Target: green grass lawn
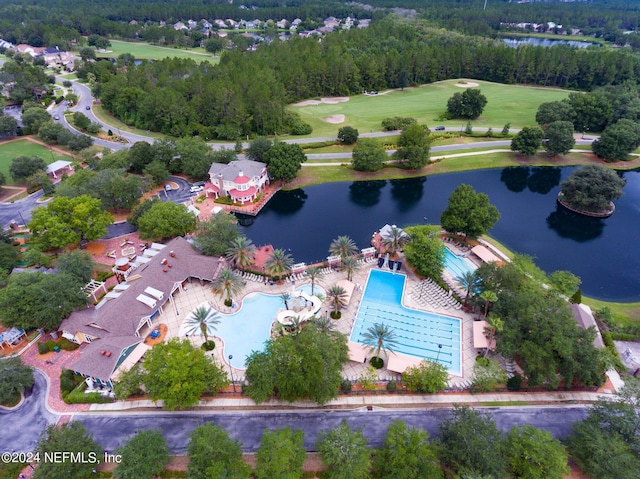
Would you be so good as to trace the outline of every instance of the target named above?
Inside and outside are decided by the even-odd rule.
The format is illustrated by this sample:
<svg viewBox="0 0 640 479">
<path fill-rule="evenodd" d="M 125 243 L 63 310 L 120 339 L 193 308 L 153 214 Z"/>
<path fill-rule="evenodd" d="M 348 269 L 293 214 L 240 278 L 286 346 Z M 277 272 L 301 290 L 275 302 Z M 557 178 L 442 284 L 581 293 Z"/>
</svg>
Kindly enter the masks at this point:
<svg viewBox="0 0 640 479">
<path fill-rule="evenodd" d="M 219 57 L 215 57 L 202 49 L 182 49 L 152 45 L 144 42 L 128 42 L 116 40 L 111 40 L 111 45 L 106 52 L 96 52 L 96 56 L 102 58 L 115 58 L 124 53 L 130 53 L 137 59 L 142 59 L 157 60 L 176 57 L 181 58 L 189 58 L 199 63 L 205 61 L 215 64 L 219 62 Z"/>
<path fill-rule="evenodd" d="M 7 185 L 12 186 L 19 185 L 11 177 L 9 173 L 9 168 L 14 157 L 22 156 L 37 156 L 43 159 L 45 163 L 50 164 L 58 160 L 72 161 L 71 157 L 51 150 L 41 145 L 33 143 L 25 139 L 11 142 L 0 145 L 0 170 L 5 176 L 7 181 Z"/>
<path fill-rule="evenodd" d="M 464 91 L 455 85 L 460 80 L 449 80 L 436 83 L 375 96 L 358 95 L 351 97 L 349 101 L 336 104 L 324 104 L 300 107 L 290 106 L 291 110 L 299 113 L 302 119 L 313 127 L 312 137 L 335 135 L 341 126 L 351 126 L 358 129 L 360 133 L 381 130 L 381 122 L 384 118 L 396 116 L 410 116 L 432 128 L 439 125 L 464 128 L 467 120 L 456 120 L 444 121 L 436 119 L 446 112 L 446 102 L 454 93 Z M 505 85 L 480 81 L 476 81 L 488 101 L 483 115 L 477 120 L 471 122 L 472 126 L 492 127 L 497 134 L 507 122 L 515 129 L 527 125 L 535 125 L 535 113 L 541 103 L 562 100 L 568 96 L 568 91 L 557 89 L 511 85 Z M 322 121 L 323 117 L 341 114 L 346 116 L 343 124 L 332 124 Z"/>
<path fill-rule="evenodd" d="M 94 105 L 92 108 L 93 113 L 98 119 L 111 126 L 111 129 L 114 134 L 119 134 L 119 131 L 132 133 L 159 139 L 165 138 L 164 134 L 152 132 L 147 132 L 147 130 L 142 130 L 130 127 L 112 115 L 101 105 Z"/>
</svg>

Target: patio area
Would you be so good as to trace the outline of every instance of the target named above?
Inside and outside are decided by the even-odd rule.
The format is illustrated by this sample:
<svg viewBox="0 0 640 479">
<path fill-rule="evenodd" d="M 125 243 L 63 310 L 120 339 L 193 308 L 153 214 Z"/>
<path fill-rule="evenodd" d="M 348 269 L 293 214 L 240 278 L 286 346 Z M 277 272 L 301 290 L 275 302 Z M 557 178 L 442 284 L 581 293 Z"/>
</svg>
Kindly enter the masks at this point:
<svg viewBox="0 0 640 479">
<path fill-rule="evenodd" d="M 175 306 L 166 302 L 163 314 L 154 320 L 151 328 L 146 328 L 141 331 L 142 337 L 146 337 L 161 324 L 167 327 L 165 341 L 179 336 L 179 332 L 182 321 L 196 308 L 204 303 L 210 304 L 212 308 L 222 313 L 233 313 L 242 307 L 242 299 L 250 293 L 257 292 L 277 295 L 310 283 L 309 279 L 304 278 L 293 283 L 289 282 L 279 285 L 260 282 L 247 281 L 239 298 L 235 298 L 235 308 L 225 307 L 220 296 L 214 295 L 210 283 L 201 284 L 195 280 L 188 284 L 184 292 L 175 293 Z M 462 376 L 450 376 L 449 387 L 454 388 L 464 388 L 470 386 L 477 352 L 473 347 L 473 316 L 460 309 L 452 309 L 449 304 L 443 305 L 436 302 L 432 304 L 422 304 L 410 294 L 421 281 L 408 268 L 404 273 L 408 276 L 403 299 L 404 306 L 422 311 L 428 311 L 462 318 Z M 369 270 L 377 267 L 376 262 L 362 264 L 358 271 L 354 273 L 352 281 L 355 287 L 348 305 L 342 309 L 341 319 L 334 321 L 336 330 L 350 336 Z M 224 348 L 224 338 L 214 337 L 217 346 L 209 354 L 231 372 L 236 383 L 245 380 L 245 370 L 231 367 L 225 357 Z M 368 363 L 349 361 L 343 371 L 343 377 L 355 382 L 367 372 Z M 316 280 L 316 284 L 326 288 L 346 279 L 346 273 L 333 270 L 324 270 L 328 272 Z M 379 380 L 398 380 L 401 375 L 383 368 L 377 371 Z M 204 340 L 203 336 L 195 335 L 187 338 L 195 347 L 200 347 Z M 320 312 L 322 315 L 330 313 L 330 305 L 325 301 Z M 276 317 L 267 319 L 274 321 Z"/>
</svg>

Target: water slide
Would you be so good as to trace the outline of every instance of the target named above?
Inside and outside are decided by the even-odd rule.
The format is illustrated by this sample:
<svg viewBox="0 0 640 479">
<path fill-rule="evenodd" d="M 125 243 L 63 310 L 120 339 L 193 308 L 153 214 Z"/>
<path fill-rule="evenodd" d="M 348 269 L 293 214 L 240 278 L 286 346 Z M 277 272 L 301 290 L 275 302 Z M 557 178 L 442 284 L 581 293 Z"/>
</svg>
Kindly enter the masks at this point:
<svg viewBox="0 0 640 479">
<path fill-rule="evenodd" d="M 292 293 L 292 298 L 302 298 L 307 302 L 312 304 L 298 311 L 290 310 L 284 310 L 278 313 L 277 320 L 280 324 L 287 326 L 293 324 L 293 318 L 298 317 L 301 322 L 306 321 L 315 315 L 321 310 L 322 302 L 318 297 L 309 295 L 301 290 L 297 290 Z"/>
</svg>

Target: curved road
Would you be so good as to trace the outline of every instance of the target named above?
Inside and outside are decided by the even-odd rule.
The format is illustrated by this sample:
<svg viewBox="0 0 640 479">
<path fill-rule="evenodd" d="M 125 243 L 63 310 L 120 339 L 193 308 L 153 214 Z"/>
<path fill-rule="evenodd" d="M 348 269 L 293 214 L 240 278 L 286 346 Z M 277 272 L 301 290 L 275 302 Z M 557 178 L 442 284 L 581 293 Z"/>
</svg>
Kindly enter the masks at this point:
<svg viewBox="0 0 640 479">
<path fill-rule="evenodd" d="M 12 410 L 0 409 L 0 424 L 2 424 L 2 431 L 0 435 L 0 452 L 27 452 L 33 450 L 41 434 L 49 424 L 56 423 L 59 417 L 48 410 L 46 406 L 46 399 L 48 391 L 47 383 L 44 374 L 38 370 L 34 370 L 35 383 L 31 395 L 25 398 L 21 405 Z"/>
<path fill-rule="evenodd" d="M 209 422 L 220 425 L 227 430 L 232 438 L 240 441 L 245 452 L 255 452 L 258 447 L 264 430 L 288 426 L 294 429 L 302 429 L 305 434 L 304 443 L 306 450 L 313 451 L 318 433 L 334 427 L 344 420 L 353 428 L 362 428 L 370 446 L 376 447 L 381 445 L 388 426 L 393 419 L 401 419 L 410 426 L 425 429 L 431 437 L 437 437 L 439 424 L 445 419 L 451 417 L 451 410 L 447 408 L 426 409 L 377 409 L 371 412 L 364 409 L 353 410 L 257 411 L 201 413 L 168 413 L 159 411 L 146 414 L 138 414 L 98 415 L 91 413 L 79 413 L 74 416 L 74 420 L 80 421 L 94 437 L 99 444 L 111 452 L 139 430 L 154 429 L 161 430 L 173 454 L 185 454 L 190 432 L 199 425 Z M 529 424 L 550 431 L 556 438 L 564 438 L 569 434 L 573 423 L 585 418 L 588 412 L 588 406 L 572 406 L 568 407 L 526 407 L 482 408 L 491 413 L 499 428 L 505 432 L 515 425 Z"/>
</svg>

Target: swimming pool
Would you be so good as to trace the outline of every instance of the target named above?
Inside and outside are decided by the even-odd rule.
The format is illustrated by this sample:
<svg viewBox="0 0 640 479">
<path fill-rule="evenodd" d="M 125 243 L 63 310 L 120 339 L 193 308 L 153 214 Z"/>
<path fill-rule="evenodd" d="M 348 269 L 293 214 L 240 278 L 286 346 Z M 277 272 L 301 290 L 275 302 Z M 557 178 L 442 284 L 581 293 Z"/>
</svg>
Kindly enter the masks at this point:
<svg viewBox="0 0 640 479">
<path fill-rule="evenodd" d="M 452 252 L 449 248 L 445 247 L 445 261 L 444 266 L 450 273 L 454 278 L 461 276 L 465 273 L 468 272 L 474 273 L 477 268 L 477 266 L 468 259 L 463 257 L 458 256 Z"/>
<path fill-rule="evenodd" d="M 445 366 L 451 374 L 461 375 L 461 320 L 454 317 L 407 308 L 402 305 L 402 297 L 406 279 L 405 274 L 396 274 L 372 268 L 369 275 L 350 338 L 354 342 L 363 343 L 362 336 L 368 328 L 377 323 L 385 324 L 394 330 L 398 345 L 393 350 L 398 353 L 439 362 Z"/>
<path fill-rule="evenodd" d="M 272 295 L 261 293 L 251 293 L 243 298 L 240 310 L 232 314 L 220 314 L 221 323 L 217 325 L 215 334 L 224 340 L 224 354 L 225 360 L 229 361 L 233 367 L 240 369 L 246 369 L 245 361 L 247 356 L 253 351 L 263 351 L 265 341 L 269 339 L 271 326 L 279 311 L 285 307 L 280 295 Z M 296 288 L 310 294 L 311 284 Z M 324 289 L 315 284 L 314 293 L 324 293 Z M 233 356 L 232 361 L 228 359 L 229 355 Z"/>
</svg>

